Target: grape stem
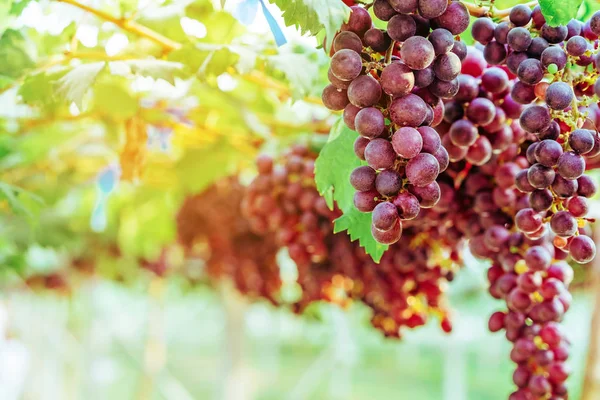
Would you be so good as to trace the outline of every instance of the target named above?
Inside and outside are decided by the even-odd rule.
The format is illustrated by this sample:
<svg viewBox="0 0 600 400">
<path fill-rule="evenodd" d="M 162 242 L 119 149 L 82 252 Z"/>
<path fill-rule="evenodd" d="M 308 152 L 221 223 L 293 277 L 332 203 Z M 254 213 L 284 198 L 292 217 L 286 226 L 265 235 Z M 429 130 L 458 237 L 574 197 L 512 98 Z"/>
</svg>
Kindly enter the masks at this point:
<svg viewBox="0 0 600 400">
<path fill-rule="evenodd" d="M 391 62 L 391 58 L 393 54 L 393 51 L 396 45 L 396 41 L 394 40 L 393 40 L 389 48 L 387 49 L 384 60 L 385 65 L 389 64 Z"/>
<path fill-rule="evenodd" d="M 506 9 L 496 10 L 493 5 L 489 7 L 485 6 L 479 6 L 473 3 L 463 2 L 463 3 L 467 8 L 471 16 L 478 17 L 484 17 L 491 16 L 501 18 L 507 17 L 510 13 L 512 7 Z M 538 5 L 538 1 L 534 0 L 524 4 L 525 6 L 530 7 L 534 7 Z"/>
</svg>

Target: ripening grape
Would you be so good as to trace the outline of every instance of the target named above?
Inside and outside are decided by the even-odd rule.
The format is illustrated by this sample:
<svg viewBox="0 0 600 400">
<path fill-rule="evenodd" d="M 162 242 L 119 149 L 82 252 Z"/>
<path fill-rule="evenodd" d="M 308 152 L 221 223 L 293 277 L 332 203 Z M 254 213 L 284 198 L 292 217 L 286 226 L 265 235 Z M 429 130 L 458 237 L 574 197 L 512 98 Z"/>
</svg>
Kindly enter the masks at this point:
<svg viewBox="0 0 600 400">
<path fill-rule="evenodd" d="M 353 50 L 347 49 L 341 49 L 335 53 L 331 60 L 331 69 L 334 76 L 343 81 L 349 81 L 358 77 L 362 69 L 362 60 L 359 53 Z"/>
<path fill-rule="evenodd" d="M 353 80 L 348 89 L 347 97 L 351 103 L 357 107 L 371 107 L 378 103 L 382 94 L 382 90 L 379 82 L 369 75 L 362 75 Z"/>
<path fill-rule="evenodd" d="M 328 85 L 323 91 L 322 96 L 322 100 L 324 105 L 331 110 L 339 111 L 344 109 L 348 105 L 349 101 L 347 91 L 336 88 L 334 85 Z"/>
<path fill-rule="evenodd" d="M 399 156 L 403 158 L 409 159 L 413 158 L 419 154 L 423 147 L 423 140 L 421 134 L 416 129 L 409 127 L 403 127 L 394 133 L 391 142 L 394 149 Z"/>
<path fill-rule="evenodd" d="M 549 107 L 555 110 L 563 110 L 569 106 L 575 97 L 571 88 L 567 83 L 561 82 L 554 82 L 548 86 L 545 96 L 545 100 Z"/>
<path fill-rule="evenodd" d="M 418 36 L 412 36 L 405 40 L 401 49 L 401 58 L 412 70 L 421 70 L 426 68 L 433 63 L 435 55 L 435 51 L 432 44 L 425 38 Z"/>
<path fill-rule="evenodd" d="M 439 164 L 435 157 L 427 153 L 421 153 L 410 160 L 406 166 L 406 174 L 410 183 L 417 187 L 424 187 L 435 181 L 439 173 Z"/>
<path fill-rule="evenodd" d="M 416 127 L 422 124 L 425 119 L 427 111 L 426 108 L 426 103 L 418 96 L 414 94 L 408 94 L 408 95 L 393 100 L 389 108 L 390 118 L 394 123 L 403 126 L 407 126 Z"/>
<path fill-rule="evenodd" d="M 396 154 L 389 140 L 377 138 L 370 141 L 365 150 L 365 158 L 370 167 L 377 170 L 392 168 L 396 159 Z"/>
<path fill-rule="evenodd" d="M 368 138 L 375 138 L 381 135 L 385 128 L 385 119 L 382 113 L 377 108 L 371 107 L 360 109 L 360 111 L 356 114 L 354 121 L 355 129 L 359 134 Z"/>
<path fill-rule="evenodd" d="M 376 229 L 386 231 L 394 227 L 398 221 L 399 217 L 397 209 L 395 205 L 389 202 L 381 202 L 374 208 L 372 218 L 372 224 Z"/>
<path fill-rule="evenodd" d="M 361 166 L 352 171 L 350 178 L 350 182 L 353 187 L 358 191 L 367 191 L 375 189 L 375 185 L 376 173 L 371 167 L 367 166 Z"/>
<path fill-rule="evenodd" d="M 416 25 L 415 20 L 408 15 L 401 14 L 397 14 L 389 20 L 387 28 L 390 38 L 398 42 L 403 42 L 416 34 Z"/>
<path fill-rule="evenodd" d="M 388 95 L 401 97 L 409 93 L 413 88 L 415 84 L 415 76 L 410 68 L 404 64 L 400 63 L 392 63 L 384 68 L 381 74 L 380 83 L 383 90 Z"/>
</svg>

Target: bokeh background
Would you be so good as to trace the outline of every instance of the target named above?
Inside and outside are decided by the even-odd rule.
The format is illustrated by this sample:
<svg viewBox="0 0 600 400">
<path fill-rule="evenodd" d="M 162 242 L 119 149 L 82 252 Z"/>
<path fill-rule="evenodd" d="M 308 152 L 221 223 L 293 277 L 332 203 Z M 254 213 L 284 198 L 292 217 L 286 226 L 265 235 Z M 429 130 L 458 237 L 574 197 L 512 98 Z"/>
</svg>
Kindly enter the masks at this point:
<svg viewBox="0 0 600 400">
<path fill-rule="evenodd" d="M 252 163 L 259 149 L 275 151 L 315 133 L 327 133 L 336 117 L 323 108 L 318 97 L 326 82 L 327 58 L 317 40 L 292 27 L 287 28 L 277 6 L 264 3 L 288 42 L 278 48 L 262 7 L 253 12 L 234 1 L 184 0 L 4 1 L 0 5 L 0 346 L 0 400 L 37 399 L 213 399 L 250 400 L 353 399 L 486 400 L 505 399 L 512 389 L 509 345 L 503 336 L 487 332 L 487 316 L 501 306 L 486 294 L 485 265 L 470 258 L 449 291 L 454 311 L 454 333 L 446 335 L 434 324 L 405 334 L 401 341 L 387 340 L 370 327 L 368 309 L 355 303 L 346 311 L 327 304 L 314 305 L 301 317 L 263 302 L 252 303 L 240 296 L 229 282 L 205 282 L 199 261 L 183 260 L 176 247 L 175 214 L 187 194 L 200 192 L 214 180 L 237 171 L 248 180 L 255 174 Z M 593 266 L 577 269 L 573 306 L 564 322 L 572 342 L 572 398 L 579 400 L 590 340 L 595 293 Z M 129 20 L 151 29 L 170 41 L 152 40 Z M 283 273 L 293 275 L 293 264 L 284 252 L 279 255 Z M 167 251 L 171 262 L 166 271 L 154 261 Z M 582 8 L 582 15 L 599 6 L 591 1 Z M 596 201 L 593 214 L 600 214 Z"/>
</svg>

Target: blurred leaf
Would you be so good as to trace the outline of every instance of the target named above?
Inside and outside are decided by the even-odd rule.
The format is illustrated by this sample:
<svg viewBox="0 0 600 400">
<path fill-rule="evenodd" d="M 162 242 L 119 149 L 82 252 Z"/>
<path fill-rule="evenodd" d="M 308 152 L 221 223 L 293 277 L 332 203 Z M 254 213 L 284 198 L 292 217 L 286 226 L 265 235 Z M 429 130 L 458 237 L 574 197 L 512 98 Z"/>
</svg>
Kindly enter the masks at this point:
<svg viewBox="0 0 600 400">
<path fill-rule="evenodd" d="M 319 76 L 319 71 L 318 64 L 310 62 L 305 55 L 297 54 L 281 54 L 268 57 L 268 59 L 274 68 L 283 72 L 293 88 L 294 99 L 299 99 L 308 95 L 315 86 Z"/>
<path fill-rule="evenodd" d="M 98 75 L 106 66 L 106 61 L 79 65 L 62 77 L 57 83 L 58 86 L 57 93 L 66 98 L 69 103 L 74 102 L 82 111 L 83 107 L 82 101 L 86 93 L 94 83 Z"/>
<path fill-rule="evenodd" d="M 130 118 L 135 115 L 139 107 L 139 104 L 137 99 L 121 85 L 119 85 L 111 81 L 112 82 L 104 82 L 97 84 L 94 88 L 94 110 L 101 113 L 112 117 L 119 120 L 124 120 Z"/>
<path fill-rule="evenodd" d="M 122 64 L 128 66 L 133 74 L 151 77 L 155 79 L 162 79 L 174 85 L 174 80 L 176 76 L 180 76 L 184 65 L 180 63 L 170 61 L 151 59 L 146 60 L 132 60 L 111 62 L 111 64 Z"/>
<path fill-rule="evenodd" d="M 19 89 L 19 93 L 24 103 L 31 105 L 39 105 L 48 107 L 57 103 L 56 94 L 56 82 L 67 73 L 67 69 L 63 69 L 51 73 L 47 72 L 43 72 L 27 76 L 25 80 Z"/>
<path fill-rule="evenodd" d="M 576 18 L 579 8 L 584 0 L 540 0 L 539 2 L 542 13 L 546 19 L 547 23 L 551 26 L 566 25 L 572 19 Z"/>
<path fill-rule="evenodd" d="M 293 1 L 285 0 L 269 0 L 269 2 L 277 5 L 283 12 L 283 17 L 287 26 L 294 26 L 300 29 L 302 33 L 310 32 L 313 36 L 318 34 L 324 27 L 327 37 L 328 43 L 332 43 L 335 34 L 343 23 L 347 20 L 350 14 L 350 8 L 340 1 L 316 0 L 297 0 Z"/>
<path fill-rule="evenodd" d="M 0 199 L 6 200 L 8 204 L 15 214 L 27 216 L 33 223 L 34 217 L 40 212 L 40 206 L 44 204 L 43 200 L 39 196 L 22 189 L 0 181 Z"/>
<path fill-rule="evenodd" d="M 230 67 L 234 66 L 239 59 L 239 55 L 230 51 L 229 49 L 225 48 L 220 49 L 209 53 L 205 57 L 204 61 L 198 70 L 198 75 L 201 76 L 219 75 L 225 72 Z"/>
<path fill-rule="evenodd" d="M 27 44 L 25 37 L 19 32 L 15 30 L 9 29 L 4 32 L 0 38 L 0 75 L 14 78 L 18 78 L 26 73 L 27 69 L 34 67 L 35 63 L 29 54 L 26 52 Z"/>
<path fill-rule="evenodd" d="M 14 16 L 19 16 L 27 6 L 32 0 L 13 0 L 11 5 L 10 14 Z M 7 2 L 10 3 L 10 1 Z"/>
<path fill-rule="evenodd" d="M 351 172 L 357 167 L 362 165 L 361 160 L 354 153 L 354 142 L 358 135 L 355 131 L 350 130 L 340 118 L 332 128 L 328 141 L 321 151 L 315 163 L 315 180 L 319 193 L 324 196 L 329 206 L 332 207 L 334 199 L 343 215 L 335 220 L 334 229 L 335 233 L 347 230 L 352 241 L 359 239 L 360 244 L 375 262 L 379 262 L 383 254 L 387 250 L 388 246 L 377 243 L 371 233 L 371 214 L 358 211 L 354 206 L 353 199 L 355 190 L 350 184 L 349 179 Z"/>
<path fill-rule="evenodd" d="M 206 36 L 199 40 L 202 42 L 216 44 L 230 44 L 233 39 L 240 36 L 244 31 L 243 27 L 232 15 L 227 12 L 222 11 L 219 11 L 211 13 L 210 18 L 201 20 L 202 23 L 206 26 L 207 32 Z"/>
</svg>

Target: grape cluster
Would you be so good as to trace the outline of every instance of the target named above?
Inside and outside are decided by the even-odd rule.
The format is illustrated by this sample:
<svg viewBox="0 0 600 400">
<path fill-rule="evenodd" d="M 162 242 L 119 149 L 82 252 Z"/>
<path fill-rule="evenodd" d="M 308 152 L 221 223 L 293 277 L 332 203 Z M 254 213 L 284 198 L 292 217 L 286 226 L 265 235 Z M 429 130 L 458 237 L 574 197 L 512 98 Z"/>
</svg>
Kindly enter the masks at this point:
<svg viewBox="0 0 600 400">
<path fill-rule="evenodd" d="M 375 29 L 368 11 L 359 6 L 353 6 L 349 20 L 333 40 L 331 65 L 328 76 L 331 83 L 323 90 L 323 103 L 332 110 L 343 110 L 343 118 L 347 126 L 361 134 L 355 144 L 355 153 L 369 165 L 357 168 L 350 178 L 352 186 L 357 190 L 354 200 L 356 208 L 363 212 L 372 212 L 372 235 L 379 243 L 390 244 L 397 242 L 402 235 L 403 221 L 414 219 L 422 208 L 430 208 L 439 200 L 440 190 L 435 178 L 448 167 L 449 156 L 433 127 L 441 123 L 444 113 L 443 99 L 452 97 L 458 92 L 461 61 L 466 55 L 466 46 L 453 38 L 467 29 L 469 24 L 469 12 L 462 2 L 398 0 L 376 0 L 373 5 L 374 14 L 379 19 L 387 22 L 387 30 Z"/>
<path fill-rule="evenodd" d="M 231 279 L 241 293 L 251 298 L 264 298 L 274 304 L 279 304 L 279 292 L 282 284 L 276 259 L 278 248 L 272 235 L 257 235 L 251 230 L 250 225 L 242 216 L 242 200 L 246 189 L 235 176 L 217 182 L 201 193 L 186 198 L 176 217 L 178 240 L 190 257 L 200 258 L 205 261 L 206 275 L 216 281 L 227 278 Z"/>
<path fill-rule="evenodd" d="M 600 11 L 584 24 L 574 19 L 566 26 L 553 27 L 547 24 L 538 6 L 534 10 L 522 5 L 512 9 L 509 17 L 511 21 L 498 24 L 487 18 L 478 19 L 473 26 L 473 37 L 485 46 L 484 57 L 489 64 L 505 63 L 509 71 L 517 76 L 517 82 L 512 86 L 511 96 L 517 102 L 526 106 L 519 115 L 519 123 L 523 130 L 538 139 L 526 148 L 528 164 L 516 177 L 518 189 L 530 194 L 530 206 L 520 211 L 515 217 L 517 228 L 530 236 L 542 236 L 546 230 L 548 221 L 551 230 L 556 236 L 554 242 L 556 246 L 569 252 L 574 261 L 587 264 L 596 254 L 595 244 L 583 231 L 589 206 L 587 199 L 596 192 L 594 183 L 584 175 L 586 168 L 586 159 L 600 155 L 600 138 L 595 125 L 580 106 L 589 105 L 595 89 L 597 74 L 590 75 L 584 68 L 595 64 L 600 69 L 594 45 L 600 31 Z M 492 44 L 495 50 L 486 51 Z"/>
</svg>

